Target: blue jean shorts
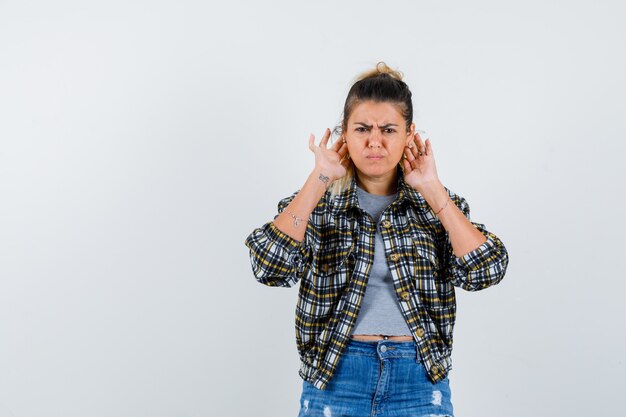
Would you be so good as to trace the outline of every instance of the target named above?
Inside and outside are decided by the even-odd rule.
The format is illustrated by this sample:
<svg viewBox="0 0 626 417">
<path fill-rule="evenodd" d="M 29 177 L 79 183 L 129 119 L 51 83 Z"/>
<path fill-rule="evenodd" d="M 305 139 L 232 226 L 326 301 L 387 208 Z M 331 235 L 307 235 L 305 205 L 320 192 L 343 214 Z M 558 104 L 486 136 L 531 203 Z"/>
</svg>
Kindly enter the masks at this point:
<svg viewBox="0 0 626 417">
<path fill-rule="evenodd" d="M 317 388 L 307 381 L 303 381 L 299 417 L 399 417 L 454 416 L 448 377 L 434 384 L 430 380 L 418 356 L 415 342 L 384 340 L 367 342 L 351 339 L 339 359 L 336 372 L 323 390 Z"/>
</svg>

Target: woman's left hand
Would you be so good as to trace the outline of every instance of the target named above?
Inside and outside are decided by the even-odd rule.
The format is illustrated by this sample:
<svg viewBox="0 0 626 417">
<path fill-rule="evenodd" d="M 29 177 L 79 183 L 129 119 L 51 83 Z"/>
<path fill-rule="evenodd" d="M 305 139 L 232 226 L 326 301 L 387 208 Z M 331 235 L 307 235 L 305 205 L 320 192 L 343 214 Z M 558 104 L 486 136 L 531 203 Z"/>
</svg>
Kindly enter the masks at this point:
<svg viewBox="0 0 626 417">
<path fill-rule="evenodd" d="M 404 154 L 403 164 L 405 181 L 414 189 L 423 194 L 424 190 L 430 187 L 435 186 L 440 183 L 436 169 L 433 151 L 431 146 L 430 139 L 426 139 L 424 143 L 418 133 L 415 133 L 414 138 L 405 149 Z"/>
</svg>

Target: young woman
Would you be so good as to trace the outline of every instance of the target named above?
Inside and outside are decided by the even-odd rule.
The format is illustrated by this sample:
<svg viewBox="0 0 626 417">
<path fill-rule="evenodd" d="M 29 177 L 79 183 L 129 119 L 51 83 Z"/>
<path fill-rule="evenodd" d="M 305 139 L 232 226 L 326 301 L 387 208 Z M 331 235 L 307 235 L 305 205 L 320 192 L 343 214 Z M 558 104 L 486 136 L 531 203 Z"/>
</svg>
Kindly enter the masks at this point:
<svg viewBox="0 0 626 417">
<path fill-rule="evenodd" d="M 444 186 L 438 178 L 432 145 L 415 131 L 411 94 L 401 75 L 380 62 L 375 69 L 361 76 L 347 94 L 338 140 L 328 147 L 331 132 L 328 128 L 317 146 L 311 134 L 308 147 L 315 154 L 315 167 L 300 190 L 278 203 L 278 216 L 250 234 L 246 240 L 254 273 L 258 281 L 266 285 L 289 287 L 300 282 L 295 321 L 297 346 L 301 361 L 299 374 L 303 380 L 300 416 L 453 416 L 448 379 L 456 309 L 454 286 L 473 292 L 497 284 L 504 277 L 508 262 L 508 254 L 501 240 L 482 225 L 471 221 L 467 202 Z"/>
</svg>

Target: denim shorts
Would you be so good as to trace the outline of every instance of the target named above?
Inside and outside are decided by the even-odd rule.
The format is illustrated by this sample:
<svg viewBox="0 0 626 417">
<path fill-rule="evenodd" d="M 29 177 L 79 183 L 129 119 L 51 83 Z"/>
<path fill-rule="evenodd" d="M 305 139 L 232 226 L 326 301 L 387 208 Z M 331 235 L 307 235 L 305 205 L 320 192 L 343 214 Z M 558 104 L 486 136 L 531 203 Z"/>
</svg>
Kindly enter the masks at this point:
<svg viewBox="0 0 626 417">
<path fill-rule="evenodd" d="M 320 390 L 307 381 L 303 381 L 299 417 L 415 417 L 454 416 L 448 377 L 434 384 L 430 380 L 418 356 L 415 342 L 384 340 L 367 342 L 351 339 L 340 357 L 335 373 L 324 389 Z"/>
</svg>

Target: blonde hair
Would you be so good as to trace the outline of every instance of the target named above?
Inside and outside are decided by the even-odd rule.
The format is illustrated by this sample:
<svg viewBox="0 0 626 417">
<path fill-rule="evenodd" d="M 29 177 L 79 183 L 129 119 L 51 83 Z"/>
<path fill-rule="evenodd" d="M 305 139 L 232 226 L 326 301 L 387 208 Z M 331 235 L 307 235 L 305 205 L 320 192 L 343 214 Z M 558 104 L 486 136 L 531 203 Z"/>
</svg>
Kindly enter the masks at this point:
<svg viewBox="0 0 626 417">
<path fill-rule="evenodd" d="M 334 133 L 339 135 L 339 140 L 343 139 L 342 134 L 347 125 L 348 118 L 356 106 L 364 101 L 389 102 L 396 104 L 406 122 L 406 127 L 409 131 L 413 116 L 412 95 L 407 85 L 403 80 L 403 75 L 400 71 L 390 68 L 386 63 L 381 61 L 372 69 L 361 73 L 355 80 L 346 98 L 344 107 L 342 124 L 334 128 Z M 332 196 L 342 193 L 349 187 L 356 173 L 354 164 L 351 159 L 345 176 L 334 181 L 329 188 Z"/>
<path fill-rule="evenodd" d="M 368 70 L 360 74 L 354 81 L 355 83 L 362 80 L 369 78 L 375 77 L 381 74 L 387 74 L 398 81 L 402 81 L 404 76 L 402 72 L 395 70 L 390 67 L 384 62 L 380 60 L 373 69 Z"/>
</svg>

